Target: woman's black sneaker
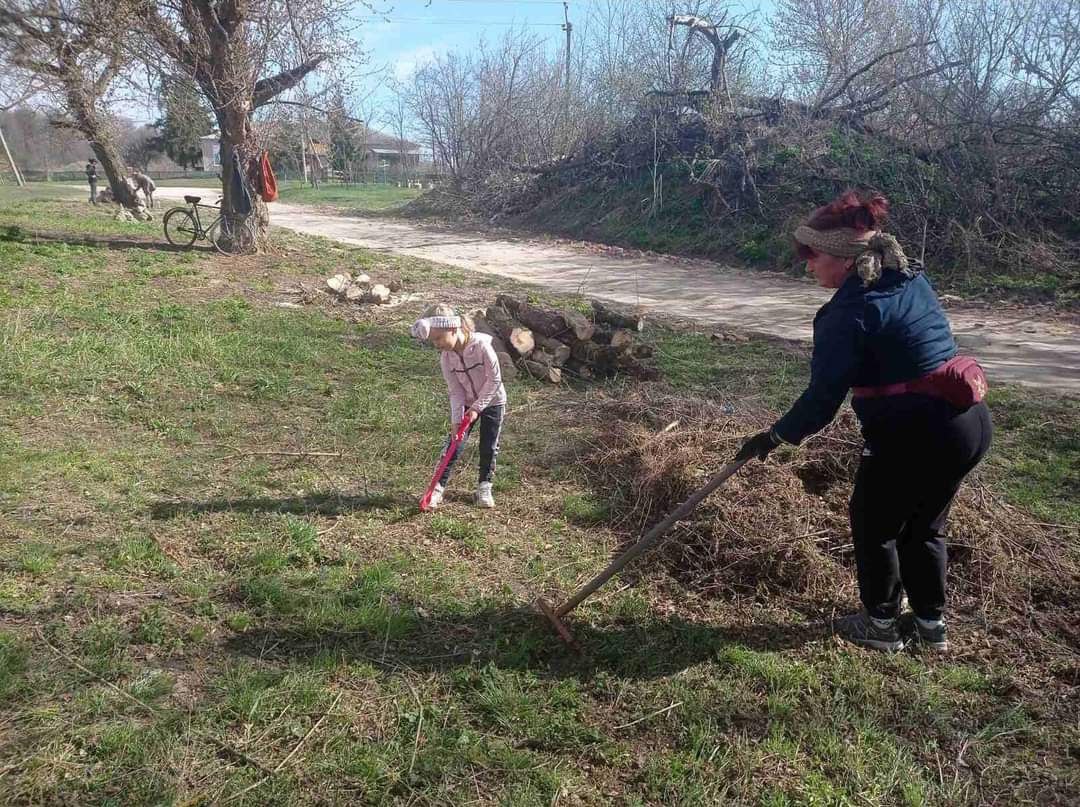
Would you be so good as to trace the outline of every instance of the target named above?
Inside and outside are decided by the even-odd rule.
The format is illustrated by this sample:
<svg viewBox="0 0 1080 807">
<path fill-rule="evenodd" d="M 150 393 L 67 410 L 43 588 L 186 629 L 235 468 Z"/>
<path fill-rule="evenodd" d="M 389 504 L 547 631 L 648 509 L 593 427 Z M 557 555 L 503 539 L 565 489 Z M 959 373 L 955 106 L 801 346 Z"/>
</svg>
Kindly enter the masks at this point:
<svg viewBox="0 0 1080 807">
<path fill-rule="evenodd" d="M 921 648 L 938 652 L 948 651 L 947 630 L 944 620 L 935 624 L 927 626 L 916 616 L 913 620 L 915 627 L 915 636 Z"/>
<path fill-rule="evenodd" d="M 835 622 L 834 628 L 837 635 L 847 641 L 866 648 L 889 652 L 898 652 L 904 648 L 905 640 L 900 631 L 898 619 L 890 620 L 886 626 L 882 626 L 872 620 L 865 610 L 842 617 Z"/>
</svg>

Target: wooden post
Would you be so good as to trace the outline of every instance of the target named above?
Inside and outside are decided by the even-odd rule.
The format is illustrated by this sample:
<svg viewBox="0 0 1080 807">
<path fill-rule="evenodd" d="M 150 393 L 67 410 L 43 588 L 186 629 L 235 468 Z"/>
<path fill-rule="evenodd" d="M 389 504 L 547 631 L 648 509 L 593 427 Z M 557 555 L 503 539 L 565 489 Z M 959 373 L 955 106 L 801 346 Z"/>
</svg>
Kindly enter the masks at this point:
<svg viewBox="0 0 1080 807">
<path fill-rule="evenodd" d="M 2 129 L 0 129 L 0 145 L 2 145 L 7 160 L 11 168 L 16 181 L 19 187 L 23 187 L 25 183 L 20 173 L 16 164 L 13 159 L 3 134 Z"/>
<path fill-rule="evenodd" d="M 568 18 L 568 3 L 564 1 L 564 24 L 562 27 L 566 34 L 565 73 L 565 90 L 568 98 L 570 91 L 571 65 L 571 51 L 572 29 L 573 27 Z"/>
</svg>

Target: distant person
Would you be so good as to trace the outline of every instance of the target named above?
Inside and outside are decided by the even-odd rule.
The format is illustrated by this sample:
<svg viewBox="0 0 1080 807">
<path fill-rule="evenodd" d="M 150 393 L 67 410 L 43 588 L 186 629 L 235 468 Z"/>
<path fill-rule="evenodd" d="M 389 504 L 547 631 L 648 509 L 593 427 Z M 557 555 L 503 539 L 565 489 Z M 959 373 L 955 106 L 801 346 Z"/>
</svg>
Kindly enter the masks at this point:
<svg viewBox="0 0 1080 807">
<path fill-rule="evenodd" d="M 147 201 L 147 205 L 151 210 L 154 206 L 153 199 L 153 194 L 156 189 L 156 185 L 148 175 L 139 171 L 133 171 L 132 176 L 137 193 L 140 190 L 144 195 Z"/>
<path fill-rule="evenodd" d="M 85 171 L 89 185 L 90 193 L 90 202 L 97 206 L 97 162 L 95 158 L 90 158 L 85 168 Z"/>
<path fill-rule="evenodd" d="M 881 231 L 889 206 L 884 196 L 861 196 L 851 191 L 816 211 L 793 233 L 797 251 L 821 286 L 837 291 L 815 316 L 810 384 L 804 393 L 773 427 L 747 440 L 737 457 L 763 459 L 781 443 L 797 445 L 830 423 L 851 390 L 852 406 L 860 422 L 864 442 L 849 509 L 862 611 L 836 620 L 836 634 L 854 644 L 885 651 L 900 651 L 911 637 L 930 650 L 947 650 L 945 619 L 947 549 L 944 529 L 952 502 L 963 480 L 989 449 L 993 425 L 984 397 L 988 387 L 981 369 L 973 358 L 960 356 L 946 316 L 920 262 L 906 257 L 895 237 Z M 909 631 L 900 625 L 903 592 L 914 614 Z"/>
</svg>

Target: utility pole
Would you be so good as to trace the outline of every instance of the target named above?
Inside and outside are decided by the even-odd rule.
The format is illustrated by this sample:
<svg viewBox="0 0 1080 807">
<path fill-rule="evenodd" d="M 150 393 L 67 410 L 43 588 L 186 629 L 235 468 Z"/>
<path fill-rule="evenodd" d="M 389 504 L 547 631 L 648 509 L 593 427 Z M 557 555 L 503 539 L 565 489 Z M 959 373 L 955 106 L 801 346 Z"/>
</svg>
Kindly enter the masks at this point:
<svg viewBox="0 0 1080 807">
<path fill-rule="evenodd" d="M 566 72 L 565 82 L 567 95 L 570 91 L 571 61 L 571 47 L 572 29 L 573 27 L 568 18 L 568 2 L 564 2 L 564 23 L 562 27 L 566 34 L 565 72 Z"/>
<path fill-rule="evenodd" d="M 7 160 L 10 166 L 18 186 L 23 187 L 25 183 L 13 159 L 3 134 L 2 129 L 0 129 L 0 145 L 2 145 Z"/>
</svg>

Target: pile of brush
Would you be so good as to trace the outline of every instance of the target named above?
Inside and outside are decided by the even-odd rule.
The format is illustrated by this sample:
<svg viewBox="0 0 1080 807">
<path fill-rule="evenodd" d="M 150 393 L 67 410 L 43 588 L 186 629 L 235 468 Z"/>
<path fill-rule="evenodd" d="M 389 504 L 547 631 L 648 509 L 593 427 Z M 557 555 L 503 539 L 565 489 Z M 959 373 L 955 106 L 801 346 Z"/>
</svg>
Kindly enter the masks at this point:
<svg viewBox="0 0 1080 807">
<path fill-rule="evenodd" d="M 519 369 L 536 379 L 551 383 L 560 383 L 565 372 L 577 378 L 588 380 L 624 374 L 643 380 L 654 380 L 659 377 L 658 371 L 642 361 L 652 357 L 654 349 L 649 345 L 637 342 L 637 337 L 644 328 L 644 318 L 639 315 L 616 310 L 593 300 L 591 317 L 574 310 L 545 309 L 508 295 L 499 295 L 494 306 L 471 313 L 478 331 L 492 336 L 495 349 L 499 355 L 504 378 L 513 378 Z"/>
<path fill-rule="evenodd" d="M 658 563 L 681 583 L 703 595 L 780 597 L 791 603 L 830 603 L 855 598 L 854 559 L 847 510 L 862 443 L 854 415 L 846 409 L 831 426 L 796 449 L 781 448 L 765 463 L 751 462 L 701 506 L 693 518 L 677 527 L 657 551 Z M 613 510 L 630 536 L 662 519 L 732 457 L 747 435 L 770 424 L 771 418 L 751 419 L 708 401 L 639 393 L 633 399 L 603 403 L 593 408 L 597 438 L 585 459 L 598 490 L 614 496 Z M 1080 555 L 1075 530 L 1042 523 L 991 494 L 976 475 L 965 482 L 949 518 L 950 585 L 954 605 L 972 612 L 997 611 L 1000 619 L 1053 624 L 1060 643 L 1080 649 L 1080 626 L 1070 611 L 1080 590 Z"/>
</svg>

